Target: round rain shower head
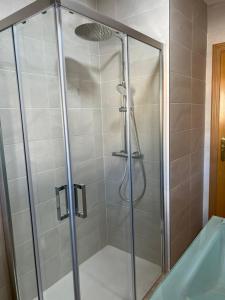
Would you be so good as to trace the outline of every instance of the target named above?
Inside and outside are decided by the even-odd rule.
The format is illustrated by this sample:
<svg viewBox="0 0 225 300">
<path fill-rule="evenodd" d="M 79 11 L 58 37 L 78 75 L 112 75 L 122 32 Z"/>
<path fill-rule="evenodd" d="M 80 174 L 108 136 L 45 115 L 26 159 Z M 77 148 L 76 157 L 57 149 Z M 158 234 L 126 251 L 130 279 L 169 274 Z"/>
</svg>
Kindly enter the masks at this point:
<svg viewBox="0 0 225 300">
<path fill-rule="evenodd" d="M 102 41 L 107 40 L 111 38 L 113 34 L 113 31 L 109 28 L 103 25 L 96 23 L 85 23 L 75 28 L 75 34 L 80 37 L 86 40 L 91 41 Z"/>
</svg>

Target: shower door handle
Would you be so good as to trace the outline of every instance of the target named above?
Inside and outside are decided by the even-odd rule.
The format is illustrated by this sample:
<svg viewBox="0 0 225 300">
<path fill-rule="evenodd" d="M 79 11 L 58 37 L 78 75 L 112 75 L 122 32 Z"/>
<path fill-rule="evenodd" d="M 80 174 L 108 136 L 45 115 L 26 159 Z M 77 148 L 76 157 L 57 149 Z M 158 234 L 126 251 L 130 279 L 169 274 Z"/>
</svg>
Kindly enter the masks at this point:
<svg viewBox="0 0 225 300">
<path fill-rule="evenodd" d="M 69 213 L 67 192 L 67 185 L 62 185 L 64 186 L 56 187 L 55 186 L 56 200 L 57 214 L 57 218 L 60 222 L 61 221 L 69 217 Z M 76 216 L 82 218 L 86 218 L 87 216 L 87 210 L 86 191 L 86 186 L 83 184 L 74 184 L 75 207 L 75 212 Z M 66 213 L 62 214 L 61 203 L 61 199 L 60 194 L 63 190 L 65 193 L 65 212 Z M 79 210 L 79 204 L 78 189 L 81 190 L 82 200 L 82 206 L 83 206 L 82 210 Z"/>
<path fill-rule="evenodd" d="M 60 222 L 61 221 L 67 218 L 69 215 L 68 203 L 67 198 L 67 185 L 62 185 L 64 186 L 56 187 L 55 186 L 56 200 L 57 214 L 57 218 Z M 65 191 L 65 205 L 66 205 L 65 207 L 66 213 L 62 215 L 61 205 L 60 192 L 63 192 L 61 191 Z"/>
<path fill-rule="evenodd" d="M 75 199 L 75 203 L 76 215 L 77 216 L 84 219 L 85 218 L 87 217 L 87 209 L 86 192 L 86 185 L 82 184 L 74 184 Z M 82 210 L 79 210 L 78 193 L 78 189 L 82 190 L 81 191 L 82 197 Z"/>
</svg>

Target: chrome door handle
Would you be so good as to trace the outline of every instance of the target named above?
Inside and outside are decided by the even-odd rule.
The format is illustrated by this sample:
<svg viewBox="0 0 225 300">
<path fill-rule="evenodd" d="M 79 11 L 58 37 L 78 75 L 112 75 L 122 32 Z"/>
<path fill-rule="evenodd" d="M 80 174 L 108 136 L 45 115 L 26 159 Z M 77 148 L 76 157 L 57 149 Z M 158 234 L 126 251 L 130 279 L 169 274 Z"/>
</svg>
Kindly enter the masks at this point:
<svg viewBox="0 0 225 300">
<path fill-rule="evenodd" d="M 77 216 L 84 219 L 85 218 L 87 218 L 87 209 L 86 192 L 86 185 L 82 184 L 74 184 L 75 199 L 75 203 L 76 215 Z M 78 189 L 80 189 L 82 194 L 82 206 L 83 206 L 82 210 L 79 210 L 78 193 Z"/>
<path fill-rule="evenodd" d="M 57 214 L 57 218 L 60 222 L 61 221 L 69 217 L 69 213 L 67 192 L 67 185 L 62 185 L 64 186 L 56 187 L 55 186 L 56 200 Z M 75 207 L 75 213 L 77 217 L 83 218 L 83 219 L 87 217 L 87 210 L 86 191 L 86 186 L 83 184 L 74 184 Z M 65 209 L 66 211 L 63 215 L 62 212 L 61 205 L 60 192 L 63 192 L 61 191 L 65 191 Z M 82 206 L 83 206 L 82 210 L 79 210 L 78 189 L 80 189 L 82 194 Z"/>
<path fill-rule="evenodd" d="M 65 219 L 69 216 L 68 204 L 67 197 L 67 185 L 62 185 L 64 186 L 56 187 L 55 186 L 56 200 L 57 214 L 57 218 L 60 222 L 61 221 Z M 65 191 L 65 199 L 66 209 L 66 213 L 62 215 L 61 207 L 60 192 L 63 192 L 61 191 Z"/>
</svg>

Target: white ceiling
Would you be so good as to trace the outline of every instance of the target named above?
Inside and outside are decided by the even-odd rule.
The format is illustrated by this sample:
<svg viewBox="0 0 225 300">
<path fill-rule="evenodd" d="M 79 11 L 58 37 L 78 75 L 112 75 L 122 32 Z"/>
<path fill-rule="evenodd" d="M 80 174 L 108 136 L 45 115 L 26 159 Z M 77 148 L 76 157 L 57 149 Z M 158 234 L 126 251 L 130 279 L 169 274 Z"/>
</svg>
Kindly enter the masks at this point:
<svg viewBox="0 0 225 300">
<path fill-rule="evenodd" d="M 205 2 L 209 5 L 211 5 L 219 3 L 225 3 L 225 0 L 205 0 Z"/>
</svg>

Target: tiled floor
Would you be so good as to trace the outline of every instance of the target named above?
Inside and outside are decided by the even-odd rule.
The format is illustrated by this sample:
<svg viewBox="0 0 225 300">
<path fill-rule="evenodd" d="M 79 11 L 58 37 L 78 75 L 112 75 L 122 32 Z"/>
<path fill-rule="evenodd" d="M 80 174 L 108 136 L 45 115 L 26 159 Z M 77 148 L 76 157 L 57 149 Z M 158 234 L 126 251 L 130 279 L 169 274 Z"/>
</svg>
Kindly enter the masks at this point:
<svg viewBox="0 0 225 300">
<path fill-rule="evenodd" d="M 111 246 L 107 246 L 83 263 L 81 264 L 80 268 L 81 300 L 126 300 L 131 299 L 130 294 L 131 293 L 130 278 L 131 270 L 129 270 L 130 262 L 130 256 L 125 252 Z M 141 300 L 152 284 L 160 274 L 160 267 L 143 259 L 136 257 L 136 264 L 137 284 L 138 288 L 137 293 L 137 299 Z M 47 290 L 45 292 L 45 300 L 60 300 L 64 299 L 69 300 L 74 300 L 72 284 L 72 273 L 70 273 L 57 282 Z"/>
</svg>

